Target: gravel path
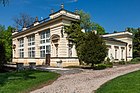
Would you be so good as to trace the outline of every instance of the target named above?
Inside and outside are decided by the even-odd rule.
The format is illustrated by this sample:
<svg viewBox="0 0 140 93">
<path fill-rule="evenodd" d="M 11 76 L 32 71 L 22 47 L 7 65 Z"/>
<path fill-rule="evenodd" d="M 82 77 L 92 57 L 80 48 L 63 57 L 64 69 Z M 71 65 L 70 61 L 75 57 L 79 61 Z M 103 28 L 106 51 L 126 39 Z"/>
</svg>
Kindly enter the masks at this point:
<svg viewBox="0 0 140 93">
<path fill-rule="evenodd" d="M 132 64 L 134 65 L 130 65 L 118 67 L 111 68 L 103 70 L 85 70 L 82 72 L 77 74 L 63 75 L 59 78 L 52 84 L 36 90 L 31 92 L 32 93 L 94 93 L 94 90 L 97 90 L 101 85 L 110 80 L 118 76 L 135 71 L 140 70 L 140 64 Z"/>
</svg>

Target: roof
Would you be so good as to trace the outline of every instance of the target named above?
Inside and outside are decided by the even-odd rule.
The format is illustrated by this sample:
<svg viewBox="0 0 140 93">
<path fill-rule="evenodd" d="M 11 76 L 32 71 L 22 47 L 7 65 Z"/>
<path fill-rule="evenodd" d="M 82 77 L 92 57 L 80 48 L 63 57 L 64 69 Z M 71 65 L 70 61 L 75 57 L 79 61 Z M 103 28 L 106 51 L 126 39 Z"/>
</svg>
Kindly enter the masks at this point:
<svg viewBox="0 0 140 93">
<path fill-rule="evenodd" d="M 132 36 L 133 34 L 132 33 L 127 31 L 122 31 L 124 32 L 119 32 L 108 34 L 102 35 L 102 37 L 110 37 L 114 36 L 127 35 Z"/>
<path fill-rule="evenodd" d="M 117 42 L 122 43 L 128 44 L 127 43 L 119 40 L 117 40 L 113 38 L 105 37 L 101 37 L 105 40 L 113 41 Z"/>
<path fill-rule="evenodd" d="M 29 32 L 39 28 L 43 26 L 45 26 L 51 23 L 61 19 L 67 19 L 73 21 L 79 21 L 77 19 L 73 18 L 63 15 L 62 15 L 60 16 L 59 16 L 53 19 L 47 20 L 43 22 L 42 22 L 39 24 L 35 26 L 32 26 L 23 31 L 17 33 L 12 36 L 13 37 L 17 37 L 18 36 Z"/>
<path fill-rule="evenodd" d="M 69 11 L 65 9 L 61 9 L 55 12 L 50 14 L 49 16 L 53 15 L 54 14 L 59 13 L 61 11 L 65 11 L 76 15 L 80 15 L 79 14 Z"/>
</svg>

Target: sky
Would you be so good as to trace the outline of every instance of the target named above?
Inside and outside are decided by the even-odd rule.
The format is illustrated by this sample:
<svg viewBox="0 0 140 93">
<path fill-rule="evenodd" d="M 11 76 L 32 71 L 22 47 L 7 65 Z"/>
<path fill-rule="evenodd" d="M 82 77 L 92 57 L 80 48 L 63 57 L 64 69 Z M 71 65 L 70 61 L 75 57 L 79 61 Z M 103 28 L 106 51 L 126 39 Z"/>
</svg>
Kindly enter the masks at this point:
<svg viewBox="0 0 140 93">
<path fill-rule="evenodd" d="M 33 17 L 39 16 L 38 17 L 40 20 L 42 16 L 44 18 L 45 18 L 49 16 L 51 9 L 54 9 L 54 11 L 58 11 L 60 8 L 60 6 L 63 2 L 64 4 L 64 8 L 67 10 L 71 11 L 75 11 L 75 9 L 82 10 L 88 13 L 91 17 L 91 21 L 100 24 L 105 29 L 107 33 L 111 33 L 115 31 L 124 31 L 126 27 L 131 27 L 136 28 L 140 27 L 140 0 L 9 0 L 9 4 L 4 7 L 3 5 L 0 5 L 0 23 L 1 25 L 5 25 L 5 27 L 12 26 L 13 26 L 14 22 L 13 19 L 14 17 L 19 16 L 20 13 L 24 13 L 28 14 Z"/>
</svg>

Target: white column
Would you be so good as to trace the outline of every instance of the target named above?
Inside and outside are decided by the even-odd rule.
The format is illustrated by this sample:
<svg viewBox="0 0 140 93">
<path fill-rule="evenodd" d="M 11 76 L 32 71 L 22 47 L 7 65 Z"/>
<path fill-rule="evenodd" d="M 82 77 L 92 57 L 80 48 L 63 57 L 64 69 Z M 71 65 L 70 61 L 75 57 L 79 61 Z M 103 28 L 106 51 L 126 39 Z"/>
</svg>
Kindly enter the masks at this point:
<svg viewBox="0 0 140 93">
<path fill-rule="evenodd" d="M 14 55 L 16 59 L 17 58 L 19 57 L 19 52 L 18 47 L 19 49 L 19 42 L 17 38 L 14 43 L 15 43 L 16 47 L 14 53 L 16 54 Z"/>
<path fill-rule="evenodd" d="M 26 35 L 24 38 L 24 58 L 27 58 L 28 56 L 28 39 Z"/>
<path fill-rule="evenodd" d="M 39 48 L 40 41 L 40 37 L 39 33 L 36 33 L 35 36 L 35 58 L 39 58 L 40 56 L 40 46 Z"/>
</svg>

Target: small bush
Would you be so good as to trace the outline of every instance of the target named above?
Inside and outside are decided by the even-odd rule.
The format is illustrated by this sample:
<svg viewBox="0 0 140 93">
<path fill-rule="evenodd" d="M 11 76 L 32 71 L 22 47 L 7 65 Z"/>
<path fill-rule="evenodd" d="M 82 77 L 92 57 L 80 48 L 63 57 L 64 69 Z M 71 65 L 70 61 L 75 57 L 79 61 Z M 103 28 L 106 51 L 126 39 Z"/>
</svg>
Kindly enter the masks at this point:
<svg viewBox="0 0 140 93">
<path fill-rule="evenodd" d="M 94 66 L 93 69 L 97 70 L 101 70 L 107 68 L 107 65 L 105 64 L 98 64 Z"/>
<path fill-rule="evenodd" d="M 110 62 L 106 64 L 107 67 L 112 68 L 113 67 L 113 63 L 111 62 Z"/>
<path fill-rule="evenodd" d="M 124 61 L 119 61 L 120 66 L 121 65 L 125 65 L 127 63 Z"/>
<path fill-rule="evenodd" d="M 131 62 L 140 62 L 140 57 L 135 57 L 137 58 L 132 59 Z"/>
</svg>

